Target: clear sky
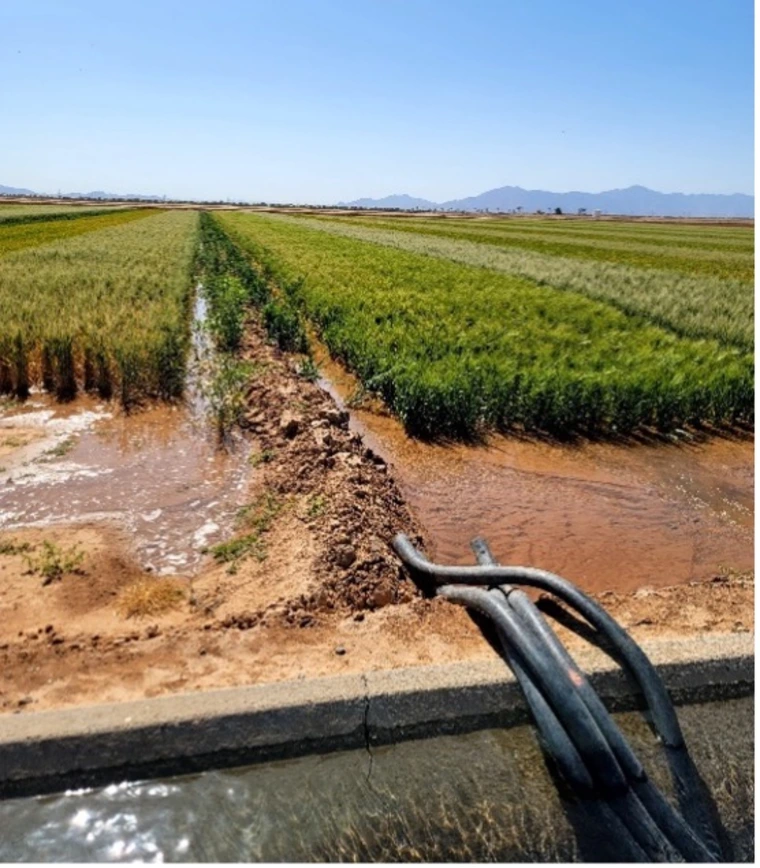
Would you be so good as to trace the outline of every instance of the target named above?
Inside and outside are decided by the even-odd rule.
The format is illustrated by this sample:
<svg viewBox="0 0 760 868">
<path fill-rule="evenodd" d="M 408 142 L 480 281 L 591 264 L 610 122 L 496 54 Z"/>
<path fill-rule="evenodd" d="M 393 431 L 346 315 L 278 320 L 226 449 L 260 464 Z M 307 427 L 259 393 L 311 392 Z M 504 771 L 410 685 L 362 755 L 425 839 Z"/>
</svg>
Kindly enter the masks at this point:
<svg viewBox="0 0 760 868">
<path fill-rule="evenodd" d="M 666 192 L 753 192 L 753 0 L 0 0 L 0 183 L 44 192 L 101 190 L 187 197 L 323 203 L 404 192 L 438 201 L 476 194 L 498 186 L 597 191 L 639 183 Z"/>
</svg>

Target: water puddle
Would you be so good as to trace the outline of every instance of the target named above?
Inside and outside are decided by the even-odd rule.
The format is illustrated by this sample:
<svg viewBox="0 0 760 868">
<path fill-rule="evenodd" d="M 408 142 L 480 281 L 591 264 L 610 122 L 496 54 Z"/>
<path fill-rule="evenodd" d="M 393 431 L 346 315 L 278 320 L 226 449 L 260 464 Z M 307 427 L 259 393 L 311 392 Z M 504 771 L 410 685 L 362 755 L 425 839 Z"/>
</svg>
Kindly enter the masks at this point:
<svg viewBox="0 0 760 868">
<path fill-rule="evenodd" d="M 164 574 L 196 572 L 203 560 L 202 547 L 219 540 L 231 528 L 237 509 L 242 505 L 248 473 L 247 448 L 242 438 L 225 450 L 219 450 L 216 432 L 209 420 L 203 386 L 214 352 L 205 327 L 206 303 L 200 291 L 196 300 L 185 402 L 175 405 L 161 405 L 127 415 L 118 408 L 83 395 L 70 404 L 61 404 L 37 391 L 23 404 L 10 403 L 0 408 L 0 529 L 107 521 L 115 523 L 129 534 L 140 566 Z"/>
<path fill-rule="evenodd" d="M 484 536 L 503 563 L 528 565 L 556 571 L 586 589 L 627 591 L 643 586 L 661 586 L 709 578 L 723 567 L 745 570 L 753 568 L 754 448 L 753 440 L 715 438 L 702 442 L 625 446 L 597 443 L 572 447 L 496 436 L 485 446 L 431 445 L 409 439 L 396 419 L 377 409 L 352 409 L 351 426 L 362 434 L 369 445 L 393 465 L 395 476 L 432 542 L 432 554 L 439 562 L 473 563 L 468 542 L 476 535 Z M 316 357 L 323 375 L 322 384 L 340 403 L 350 402 L 357 381 L 316 344 Z"/>
</svg>

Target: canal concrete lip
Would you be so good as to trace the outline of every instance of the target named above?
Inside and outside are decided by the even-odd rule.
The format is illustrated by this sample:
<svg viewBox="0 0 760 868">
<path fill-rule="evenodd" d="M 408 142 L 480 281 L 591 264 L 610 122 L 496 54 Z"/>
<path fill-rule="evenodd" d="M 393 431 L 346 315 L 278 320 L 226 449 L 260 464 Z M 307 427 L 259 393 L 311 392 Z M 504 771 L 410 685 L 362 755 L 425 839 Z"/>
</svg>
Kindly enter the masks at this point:
<svg viewBox="0 0 760 868">
<path fill-rule="evenodd" d="M 75 786 L 92 786 L 120 780 L 170 775 L 343 749 L 367 748 L 407 739 L 471 731 L 491 726 L 513 726 L 529 719 L 519 688 L 503 661 L 495 660 L 409 668 L 204 691 L 111 704 L 0 715 L 0 797 L 58 791 Z M 754 643 L 752 633 L 729 633 L 644 641 L 642 646 L 663 678 L 677 705 L 751 695 L 754 689 Z M 608 707 L 614 711 L 642 707 L 638 688 L 604 652 L 590 646 L 574 656 Z"/>
</svg>

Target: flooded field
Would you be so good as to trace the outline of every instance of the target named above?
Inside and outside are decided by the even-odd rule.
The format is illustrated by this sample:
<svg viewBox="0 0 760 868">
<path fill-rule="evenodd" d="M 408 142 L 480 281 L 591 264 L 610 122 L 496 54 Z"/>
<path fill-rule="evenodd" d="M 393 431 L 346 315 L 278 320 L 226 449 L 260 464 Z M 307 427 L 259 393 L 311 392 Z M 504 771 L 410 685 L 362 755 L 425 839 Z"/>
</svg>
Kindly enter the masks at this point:
<svg viewBox="0 0 760 868">
<path fill-rule="evenodd" d="M 185 401 L 170 405 L 164 404 L 128 414 L 113 403 L 104 403 L 86 396 L 66 405 L 41 392 L 33 393 L 27 401 L 0 403 L 0 530 L 61 524 L 113 523 L 129 535 L 139 566 L 159 574 L 194 573 L 203 561 L 202 549 L 224 537 L 231 528 L 237 509 L 241 506 L 249 470 L 246 441 L 241 436 L 221 450 L 202 387 L 212 351 L 204 327 L 206 308 L 201 294 L 196 301 L 192 350 Z"/>
<path fill-rule="evenodd" d="M 484 535 L 502 561 L 551 569 L 593 591 L 626 591 L 645 585 L 663 586 L 709 578 L 722 568 L 751 569 L 753 562 L 754 443 L 751 437 L 630 446 L 595 443 L 573 446 L 493 436 L 486 445 L 433 445 L 409 439 L 395 419 L 381 412 L 352 408 L 351 425 L 389 463 L 424 528 L 436 559 L 449 563 L 471 563 L 469 540 Z M 27 402 L 0 405 L 0 529 L 90 522 L 113 522 L 129 534 L 140 567 L 162 574 L 193 574 L 203 562 L 202 549 L 228 535 L 243 499 L 250 470 L 244 437 L 221 449 L 199 384 L 207 350 L 198 327 L 187 401 L 131 414 L 88 397 L 64 405 L 43 394 L 33 394 Z M 321 353 L 322 384 L 342 405 L 356 386 L 349 374 Z M 201 298 L 197 321 L 202 322 L 204 311 Z"/>
<path fill-rule="evenodd" d="M 578 446 L 494 436 L 484 445 L 433 445 L 409 439 L 395 419 L 375 409 L 352 409 L 352 425 L 389 463 L 432 543 L 432 556 L 444 563 L 473 563 L 468 542 L 477 534 L 485 537 L 501 561 L 553 570 L 591 591 L 627 591 L 646 585 L 663 586 L 709 578 L 722 568 L 749 570 L 753 565 L 754 440 L 742 437 L 630 445 L 589 443 Z M 318 354 L 324 385 L 340 403 L 348 401 L 356 389 L 356 381 L 321 349 Z"/>
</svg>

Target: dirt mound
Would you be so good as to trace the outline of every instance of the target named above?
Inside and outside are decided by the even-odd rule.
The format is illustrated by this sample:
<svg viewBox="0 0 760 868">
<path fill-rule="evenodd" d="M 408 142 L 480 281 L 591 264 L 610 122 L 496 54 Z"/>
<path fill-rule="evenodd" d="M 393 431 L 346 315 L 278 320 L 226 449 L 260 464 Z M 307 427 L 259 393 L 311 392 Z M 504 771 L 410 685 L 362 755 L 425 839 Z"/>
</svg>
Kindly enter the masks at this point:
<svg viewBox="0 0 760 868">
<path fill-rule="evenodd" d="M 294 497 L 301 505 L 300 514 L 314 536 L 316 550 L 312 565 L 315 580 L 313 589 L 286 601 L 280 610 L 285 622 L 302 624 L 317 615 L 338 612 L 353 613 L 411 601 L 419 592 L 406 578 L 389 544 L 395 533 L 404 532 L 422 545 L 420 530 L 382 458 L 365 447 L 361 437 L 349 431 L 347 412 L 337 409 L 333 400 L 319 387 L 298 374 L 297 363 L 267 343 L 257 323 L 250 326 L 243 356 L 263 372 L 252 380 L 247 393 L 248 410 L 243 423 L 254 442 L 254 456 L 261 456 L 259 487 L 282 498 Z M 274 548 L 268 556 L 275 561 L 281 554 Z"/>
</svg>

